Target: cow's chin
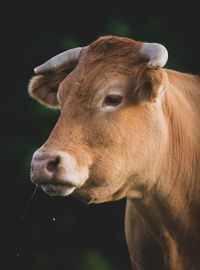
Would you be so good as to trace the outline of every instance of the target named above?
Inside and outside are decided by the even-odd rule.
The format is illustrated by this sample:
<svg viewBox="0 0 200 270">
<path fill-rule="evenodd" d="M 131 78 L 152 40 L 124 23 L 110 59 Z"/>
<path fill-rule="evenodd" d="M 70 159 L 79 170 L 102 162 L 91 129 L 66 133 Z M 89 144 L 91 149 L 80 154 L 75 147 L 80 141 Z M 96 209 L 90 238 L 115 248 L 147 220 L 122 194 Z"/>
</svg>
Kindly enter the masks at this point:
<svg viewBox="0 0 200 270">
<path fill-rule="evenodd" d="M 75 189 L 76 187 L 71 186 L 67 185 L 63 185 L 62 183 L 62 185 L 56 184 L 57 185 L 51 184 L 44 184 L 46 185 L 41 185 L 41 187 L 45 193 L 46 193 L 51 196 L 67 196 L 71 194 Z"/>
<path fill-rule="evenodd" d="M 125 196 L 121 196 L 120 191 L 117 196 L 116 193 L 109 192 L 106 190 L 100 188 L 98 189 L 88 188 L 80 187 L 82 188 L 78 188 L 73 192 L 72 196 L 84 203 L 89 204 L 97 204 L 106 202 L 111 201 L 118 200 L 124 197 Z M 105 190 L 104 191 L 104 192 L 101 191 Z"/>
</svg>

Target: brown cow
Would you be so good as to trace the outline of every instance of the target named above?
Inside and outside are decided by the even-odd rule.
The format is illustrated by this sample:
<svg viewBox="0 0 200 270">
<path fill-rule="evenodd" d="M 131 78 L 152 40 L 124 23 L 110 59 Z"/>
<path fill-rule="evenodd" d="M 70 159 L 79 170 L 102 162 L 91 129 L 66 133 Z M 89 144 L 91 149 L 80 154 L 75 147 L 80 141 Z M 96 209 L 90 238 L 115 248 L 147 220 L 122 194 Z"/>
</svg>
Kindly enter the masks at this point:
<svg viewBox="0 0 200 270">
<path fill-rule="evenodd" d="M 50 107 L 57 107 L 61 108 L 61 114 L 53 130 L 48 139 L 33 155 L 31 176 L 33 182 L 37 184 L 48 194 L 65 196 L 71 194 L 87 203 L 97 203 L 127 198 L 127 202 L 125 222 L 125 231 L 133 269 L 142 270 L 150 269 L 157 270 L 167 269 L 174 270 L 200 270 L 200 110 L 200 77 L 181 73 L 163 68 L 167 60 L 168 55 L 165 47 L 159 44 L 138 42 L 130 39 L 109 36 L 101 38 L 84 48 L 77 48 L 63 53 L 51 59 L 35 69 L 36 73 L 41 75 L 33 77 L 29 86 L 29 94 L 40 102 Z M 77 67 L 68 75 L 62 71 L 75 65 Z"/>
</svg>

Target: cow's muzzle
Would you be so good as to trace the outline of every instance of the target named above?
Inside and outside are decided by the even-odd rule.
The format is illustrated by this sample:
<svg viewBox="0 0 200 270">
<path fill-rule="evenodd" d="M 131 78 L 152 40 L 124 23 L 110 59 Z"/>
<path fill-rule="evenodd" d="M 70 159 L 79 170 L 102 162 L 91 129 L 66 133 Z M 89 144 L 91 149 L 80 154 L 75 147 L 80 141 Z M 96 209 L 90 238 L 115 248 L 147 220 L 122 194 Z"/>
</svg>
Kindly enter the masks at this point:
<svg viewBox="0 0 200 270">
<path fill-rule="evenodd" d="M 68 153 L 60 151 L 40 150 L 39 148 L 34 154 L 32 159 L 31 170 L 31 180 L 36 184 L 42 187 L 43 190 L 50 195 L 55 196 L 59 195 L 62 196 L 66 196 L 70 194 L 78 187 L 82 186 L 88 177 L 88 169 L 78 166 L 76 159 Z"/>
</svg>

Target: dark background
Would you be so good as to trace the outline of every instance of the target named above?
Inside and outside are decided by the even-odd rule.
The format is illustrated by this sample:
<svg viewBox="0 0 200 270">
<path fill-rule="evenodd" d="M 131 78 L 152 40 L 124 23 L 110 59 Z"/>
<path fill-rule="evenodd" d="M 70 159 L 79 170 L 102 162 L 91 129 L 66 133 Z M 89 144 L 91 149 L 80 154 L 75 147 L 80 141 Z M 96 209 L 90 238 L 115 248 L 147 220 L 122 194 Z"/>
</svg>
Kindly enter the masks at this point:
<svg viewBox="0 0 200 270">
<path fill-rule="evenodd" d="M 78 46 L 86 46 L 100 36 L 109 34 L 129 37 L 137 40 L 153 42 L 159 42 L 166 46 L 169 52 L 169 60 L 166 67 L 185 72 L 199 74 L 199 7 L 191 2 L 182 1 L 181 5 L 176 4 L 171 5 L 166 1 L 155 2 L 129 1 L 70 1 L 64 2 L 55 1 L 38 3 L 32 1 L 21 4 L 17 2 L 9 2 L 1 12 L 4 17 L 2 24 L 2 42 L 5 48 L 2 54 L 6 59 L 3 69 L 2 81 L 6 82 L 2 89 L 3 97 L 1 104 L 2 108 L 2 158 L 1 162 L 2 168 L 1 178 L 2 184 L 2 215 L 1 220 L 5 227 L 2 231 L 3 247 L 5 253 L 6 265 L 5 269 L 11 269 L 9 265 L 15 263 L 15 269 L 40 270 L 68 269 L 77 270 L 110 270 L 131 269 L 124 234 L 124 222 L 125 200 L 97 205 L 84 205 L 71 197 L 63 198 L 51 198 L 38 189 L 23 219 L 23 212 L 34 190 L 34 186 L 30 181 L 29 172 L 32 153 L 46 140 L 58 117 L 59 111 L 50 110 L 37 103 L 28 96 L 27 87 L 29 80 L 33 74 L 33 68 L 61 51 Z"/>
</svg>

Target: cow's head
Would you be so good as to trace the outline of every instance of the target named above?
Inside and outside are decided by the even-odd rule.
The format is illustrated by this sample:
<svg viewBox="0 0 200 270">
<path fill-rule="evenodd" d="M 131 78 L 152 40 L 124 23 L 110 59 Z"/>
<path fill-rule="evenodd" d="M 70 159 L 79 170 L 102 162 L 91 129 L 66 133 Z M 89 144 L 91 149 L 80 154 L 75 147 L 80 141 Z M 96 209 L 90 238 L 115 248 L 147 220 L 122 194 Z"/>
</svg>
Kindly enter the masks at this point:
<svg viewBox="0 0 200 270">
<path fill-rule="evenodd" d="M 159 175 L 160 154 L 164 148 L 166 140 L 166 127 L 162 109 L 162 98 L 167 85 L 167 77 L 165 72 L 162 68 L 167 60 L 167 51 L 161 44 L 138 42 L 127 38 L 109 37 L 103 37 L 84 48 L 78 48 L 68 51 L 56 56 L 37 68 L 35 72 L 40 75 L 33 77 L 29 85 L 29 94 L 40 102 L 50 107 L 59 107 L 61 111 L 58 121 L 48 139 L 33 155 L 31 175 L 32 181 L 42 187 L 44 191 L 51 195 L 60 195 L 64 196 L 72 194 L 84 201 L 95 203 L 119 199 L 123 197 L 141 197 L 144 191 L 154 185 L 154 179 Z M 75 69 L 68 75 L 62 71 L 76 64 Z"/>
</svg>

